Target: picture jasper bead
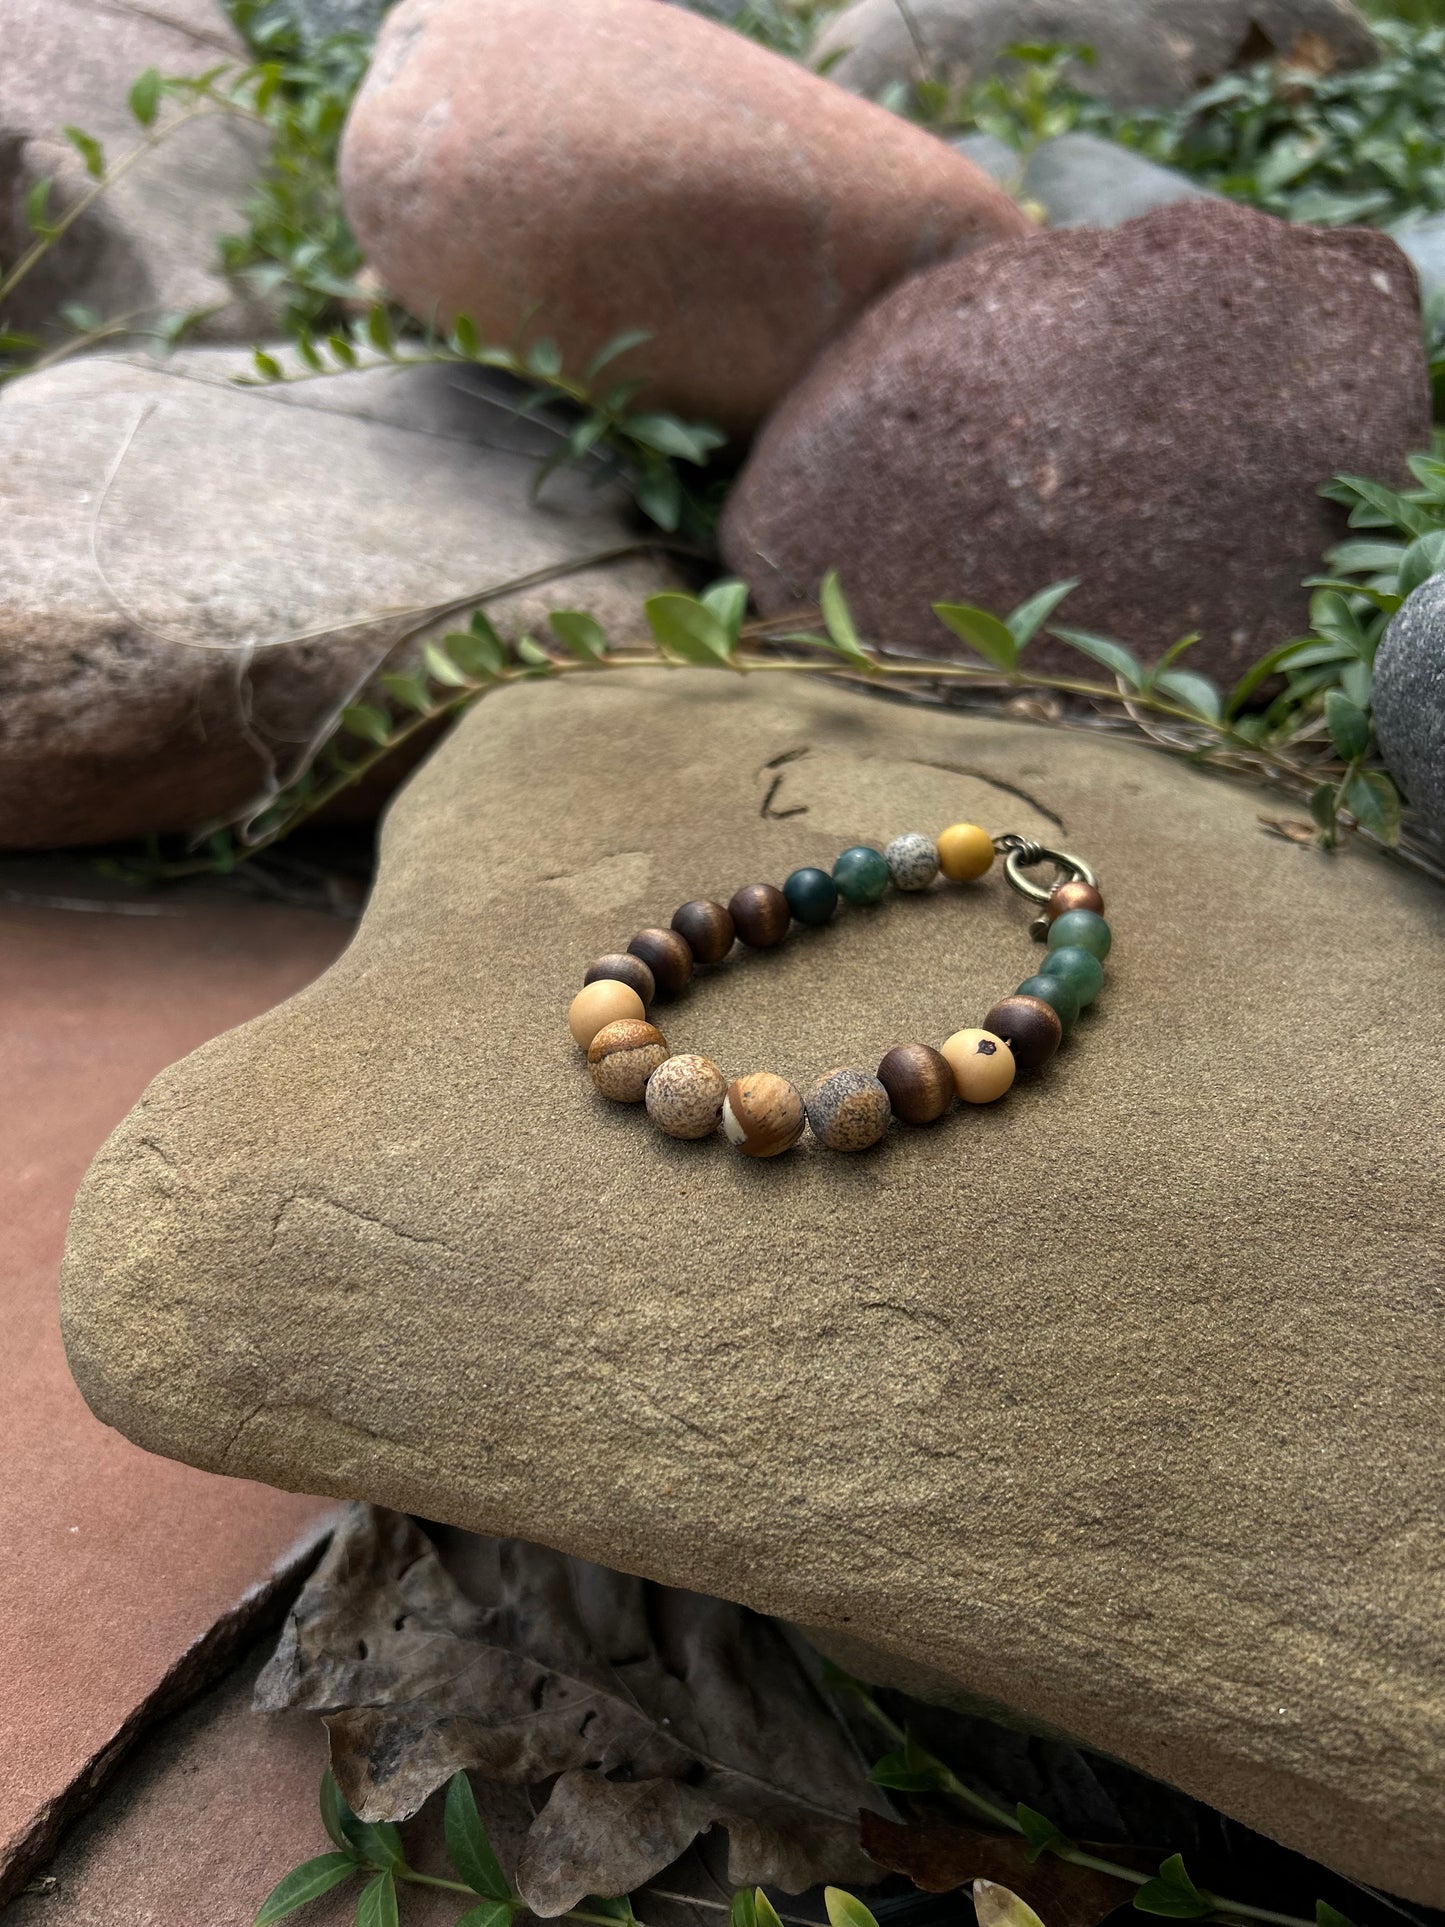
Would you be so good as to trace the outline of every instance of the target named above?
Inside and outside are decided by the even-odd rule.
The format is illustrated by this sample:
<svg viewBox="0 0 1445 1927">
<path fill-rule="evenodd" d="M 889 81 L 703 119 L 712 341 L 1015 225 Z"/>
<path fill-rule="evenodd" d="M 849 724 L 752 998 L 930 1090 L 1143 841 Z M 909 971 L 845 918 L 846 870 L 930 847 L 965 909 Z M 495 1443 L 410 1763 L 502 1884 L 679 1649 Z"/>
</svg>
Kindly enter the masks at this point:
<svg viewBox="0 0 1445 1927">
<path fill-rule="evenodd" d="M 877 1078 L 860 1069 L 840 1068 L 823 1073 L 808 1090 L 804 1099 L 808 1122 L 816 1139 L 829 1149 L 847 1152 L 863 1150 L 876 1143 L 887 1130 L 891 1113 L 887 1091 Z"/>
<path fill-rule="evenodd" d="M 1068 983 L 1074 991 L 1081 1009 L 1096 999 L 1104 980 L 1104 966 L 1093 953 L 1076 946 L 1066 946 L 1048 952 L 1040 974 L 1052 978 L 1056 977 Z"/>
<path fill-rule="evenodd" d="M 989 833 L 976 824 L 958 823 L 948 827 L 938 837 L 936 845 L 940 868 L 945 876 L 952 881 L 972 881 L 985 874 L 994 861 L 995 850 Z"/>
<path fill-rule="evenodd" d="M 890 880 L 889 866 L 883 854 L 870 846 L 853 846 L 841 853 L 833 866 L 832 878 L 843 897 L 854 904 L 872 904 L 880 900 L 887 888 Z"/>
<path fill-rule="evenodd" d="M 893 839 L 887 846 L 884 853 L 893 886 L 901 892 L 915 892 L 927 889 L 938 875 L 939 865 L 937 848 L 931 839 L 919 833 L 905 833 Z"/>
<path fill-rule="evenodd" d="M 644 1102 L 649 1116 L 666 1134 L 687 1140 L 708 1136 L 718 1126 L 728 1086 L 725 1076 L 711 1060 L 695 1053 L 671 1056 L 654 1071 L 647 1084 Z"/>
<path fill-rule="evenodd" d="M 588 1062 L 594 1084 L 604 1097 L 623 1103 L 640 1103 L 643 1099 L 649 1078 L 669 1056 L 668 1046 L 661 1032 L 648 1022 L 636 1019 L 624 1019 L 605 1026 L 594 1038 L 588 1049 Z"/>
<path fill-rule="evenodd" d="M 916 1125 L 931 1123 L 943 1115 L 953 1104 L 955 1089 L 952 1067 L 940 1051 L 923 1044 L 905 1044 L 892 1048 L 879 1063 L 877 1075 L 887 1094 L 893 1113 L 904 1122 Z"/>
<path fill-rule="evenodd" d="M 962 1101 L 976 1105 L 994 1102 L 1009 1090 L 1015 1078 L 1016 1062 L 1007 1043 L 997 1035 L 981 1028 L 968 1028 L 954 1034 L 944 1042 L 942 1052 L 952 1068 L 957 1094 Z"/>
<path fill-rule="evenodd" d="M 697 965 L 712 965 L 722 960 L 732 948 L 735 936 L 734 921 L 728 910 L 713 900 L 693 900 L 680 906 L 672 917 L 671 926 L 687 943 Z"/>
<path fill-rule="evenodd" d="M 650 1005 L 656 994 L 656 983 L 651 970 L 641 958 L 627 953 L 610 953 L 595 960 L 588 968 L 584 977 L 584 985 L 603 979 L 619 981 L 629 985 L 641 999 L 644 1005 Z"/>
<path fill-rule="evenodd" d="M 1073 910 L 1087 910 L 1103 917 L 1105 909 L 1104 898 L 1096 886 L 1076 879 L 1060 882 L 1052 890 L 1042 912 L 1045 919 L 1050 924 L 1059 916 Z"/>
<path fill-rule="evenodd" d="M 575 1041 L 583 1050 L 589 1048 L 598 1032 L 611 1023 L 624 1019 L 644 1019 L 645 1011 L 642 999 L 631 986 L 618 980 L 598 979 L 584 986 L 572 1000 L 568 1014 L 568 1027 Z"/>
<path fill-rule="evenodd" d="M 1102 962 L 1109 955 L 1112 939 L 1110 927 L 1103 917 L 1090 910 L 1077 909 L 1064 912 L 1051 922 L 1048 929 L 1047 943 L 1050 951 L 1065 947 L 1078 947 L 1090 952 Z"/>
<path fill-rule="evenodd" d="M 652 972 L 658 991 L 668 995 L 676 995 L 689 983 L 693 973 L 693 954 L 686 940 L 672 929 L 650 928 L 637 933 L 628 944 L 629 953 L 640 958 Z"/>
<path fill-rule="evenodd" d="M 786 936 L 791 919 L 791 912 L 785 894 L 772 884 L 753 884 L 741 888 L 731 897 L 728 908 L 739 938 L 750 947 L 763 948 L 775 946 Z"/>
<path fill-rule="evenodd" d="M 983 1028 L 1001 1038 L 1008 1046 L 1019 1068 L 1033 1069 L 1040 1067 L 1053 1056 L 1062 1041 L 1063 1027 L 1057 1012 L 1047 1003 L 1037 997 L 1016 995 L 997 1003 L 984 1017 Z"/>
<path fill-rule="evenodd" d="M 769 1158 L 788 1150 L 800 1138 L 807 1120 L 802 1097 L 788 1080 L 772 1073 L 760 1072 L 735 1080 L 729 1087 L 723 1104 L 722 1121 L 725 1137 L 748 1157 Z"/>
<path fill-rule="evenodd" d="M 804 925 L 819 926 L 829 921 L 836 908 L 839 895 L 838 887 L 827 873 L 815 867 L 803 867 L 791 873 L 784 883 L 783 892 L 793 917 Z"/>
<path fill-rule="evenodd" d="M 1030 977 L 1018 986 L 1017 996 L 1029 998 L 1037 998 L 1048 1004 L 1057 1014 L 1067 1036 L 1078 1020 L 1080 1005 L 1077 993 L 1066 978 L 1054 973 L 1042 973 Z"/>
</svg>

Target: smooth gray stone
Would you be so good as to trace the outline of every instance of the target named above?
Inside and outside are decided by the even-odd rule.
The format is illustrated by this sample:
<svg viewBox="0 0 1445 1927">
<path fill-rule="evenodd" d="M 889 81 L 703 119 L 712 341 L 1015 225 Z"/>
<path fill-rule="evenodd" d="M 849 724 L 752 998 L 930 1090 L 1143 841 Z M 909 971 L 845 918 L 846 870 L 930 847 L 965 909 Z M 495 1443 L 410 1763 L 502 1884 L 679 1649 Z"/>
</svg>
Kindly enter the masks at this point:
<svg viewBox="0 0 1445 1927">
<path fill-rule="evenodd" d="M 1433 835 L 1445 838 L 1445 573 L 1434 575 L 1414 590 L 1389 624 L 1377 652 L 1374 680 L 1374 718 L 1381 749 L 1391 774 Z"/>
<path fill-rule="evenodd" d="M 1049 227 L 1095 226 L 1108 228 L 1176 201 L 1220 198 L 1178 172 L 1159 165 L 1106 138 L 1077 131 L 1041 143 L 1028 158 L 1023 172 L 1022 195 L 1043 205 Z"/>
<path fill-rule="evenodd" d="M 1422 293 L 1426 298 L 1445 293 L 1445 214 L 1439 214 L 1411 226 L 1393 230 L 1393 238 L 1411 260 L 1421 281 Z"/>
<path fill-rule="evenodd" d="M 1025 162 L 1021 153 L 997 136 L 982 131 L 957 136 L 951 143 L 955 150 L 981 168 L 1009 193 L 1017 195 L 1023 186 Z"/>
</svg>

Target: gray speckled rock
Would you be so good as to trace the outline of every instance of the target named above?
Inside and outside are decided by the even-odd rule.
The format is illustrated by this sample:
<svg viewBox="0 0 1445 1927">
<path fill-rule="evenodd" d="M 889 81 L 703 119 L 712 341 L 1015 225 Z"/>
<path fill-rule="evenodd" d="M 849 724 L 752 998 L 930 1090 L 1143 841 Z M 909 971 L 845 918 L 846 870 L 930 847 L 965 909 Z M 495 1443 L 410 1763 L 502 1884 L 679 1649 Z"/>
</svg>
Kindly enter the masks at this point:
<svg viewBox="0 0 1445 1927">
<path fill-rule="evenodd" d="M 1387 628 L 1377 653 L 1374 684 L 1374 715 L 1380 745 L 1390 772 L 1431 831 L 1445 840 L 1445 572 L 1431 577 L 1410 595 Z"/>
<path fill-rule="evenodd" d="M 1445 213 L 1394 231 L 1393 237 L 1412 262 L 1420 279 L 1422 294 L 1425 298 L 1445 294 Z"/>
<path fill-rule="evenodd" d="M 960 135 L 950 143 L 954 149 L 981 168 L 1010 194 L 1017 195 L 1023 187 L 1025 164 L 1022 154 L 996 135 L 980 131 Z"/>
<path fill-rule="evenodd" d="M 1104 137 L 1076 131 L 1041 143 L 1027 161 L 1022 180 L 1023 197 L 1041 204 L 1049 227 L 1096 226 L 1108 228 L 1176 201 L 1220 198 L 1176 170 L 1165 168 Z"/>
</svg>

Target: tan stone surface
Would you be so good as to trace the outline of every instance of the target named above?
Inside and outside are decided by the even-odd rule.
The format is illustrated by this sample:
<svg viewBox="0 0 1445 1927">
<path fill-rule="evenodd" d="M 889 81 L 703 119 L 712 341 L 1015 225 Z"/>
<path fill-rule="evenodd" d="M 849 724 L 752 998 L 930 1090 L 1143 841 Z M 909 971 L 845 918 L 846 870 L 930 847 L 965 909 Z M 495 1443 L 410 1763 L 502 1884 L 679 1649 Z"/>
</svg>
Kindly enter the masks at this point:
<svg viewBox="0 0 1445 1927">
<path fill-rule="evenodd" d="M 487 338 L 506 342 L 530 319 L 531 335 L 554 337 L 573 373 L 619 333 L 646 328 L 653 339 L 613 365 L 608 377 L 648 375 L 661 402 L 732 429 L 750 429 L 792 385 L 822 344 L 907 273 L 995 238 L 1029 233 L 1030 222 L 984 172 L 940 141 L 714 22 L 648 0 L 404 0 L 389 16 L 344 136 L 340 169 L 345 208 L 373 267 L 418 316 L 469 314 Z"/>
<path fill-rule="evenodd" d="M 1323 857 L 1260 830 L 1281 803 L 1130 745 L 891 704 L 843 691 L 658 670 L 585 685 L 518 687 L 485 704 L 414 780 L 388 820 L 379 888 L 352 949 L 305 994 L 163 1074 L 94 1164 L 72 1221 L 64 1311 L 72 1368 L 98 1414 L 152 1449 L 271 1482 L 356 1494 L 485 1531 L 513 1533 L 867 1640 L 1130 1760 L 1331 1864 L 1420 1900 L 1444 1900 L 1440 1321 L 1442 897 L 1415 877 L 1363 856 Z M 1106 994 L 1050 1069 L 1003 1100 L 849 1159 L 803 1150 L 759 1164 L 714 1141 L 676 1143 L 593 1092 L 563 1017 L 587 961 L 681 902 L 959 816 L 1059 836 L 1099 867 L 1117 934 Z M 719 969 L 658 1015 L 674 1049 L 707 1051 L 731 1074 L 768 1066 L 796 1080 L 970 1023 L 1033 965 L 1024 905 L 997 880 L 897 901 Z"/>
</svg>

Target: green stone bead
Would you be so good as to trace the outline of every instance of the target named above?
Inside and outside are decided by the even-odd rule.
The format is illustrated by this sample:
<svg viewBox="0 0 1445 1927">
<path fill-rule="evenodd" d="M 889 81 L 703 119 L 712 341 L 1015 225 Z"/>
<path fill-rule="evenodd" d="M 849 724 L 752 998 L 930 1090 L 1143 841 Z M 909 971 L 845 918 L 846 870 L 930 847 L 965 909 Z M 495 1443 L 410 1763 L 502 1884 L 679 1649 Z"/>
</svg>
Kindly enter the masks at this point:
<svg viewBox="0 0 1445 1927">
<path fill-rule="evenodd" d="M 1051 951 L 1066 947 L 1078 947 L 1090 952 L 1101 961 L 1109 955 L 1112 939 L 1110 926 L 1103 917 L 1090 910 L 1076 910 L 1066 912 L 1054 920 L 1049 927 L 1047 942 Z"/>
<path fill-rule="evenodd" d="M 801 924 L 815 926 L 826 923 L 832 916 L 838 901 L 838 887 L 827 873 L 815 867 L 805 867 L 790 873 L 783 886 L 783 892 L 793 917 Z"/>
<path fill-rule="evenodd" d="M 887 889 L 890 879 L 890 870 L 886 859 L 881 852 L 869 846 L 854 846 L 842 852 L 833 866 L 832 877 L 842 895 L 851 903 L 871 904 L 879 901 Z"/>
<path fill-rule="evenodd" d="M 1104 980 L 1104 966 L 1093 953 L 1078 946 L 1068 946 L 1049 952 L 1042 968 L 1042 975 L 1067 982 L 1075 994 L 1081 1008 L 1091 1003 L 1098 994 Z"/>
<path fill-rule="evenodd" d="M 1078 997 L 1071 983 L 1062 976 L 1044 973 L 1032 976 L 1019 985 L 1016 995 L 1036 998 L 1046 1003 L 1056 1012 L 1065 1033 L 1069 1032 L 1077 1022 L 1080 1006 Z"/>
</svg>

